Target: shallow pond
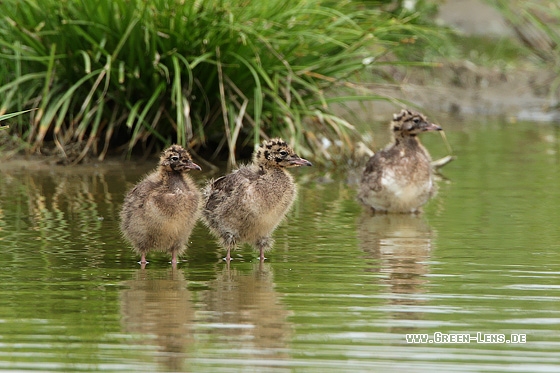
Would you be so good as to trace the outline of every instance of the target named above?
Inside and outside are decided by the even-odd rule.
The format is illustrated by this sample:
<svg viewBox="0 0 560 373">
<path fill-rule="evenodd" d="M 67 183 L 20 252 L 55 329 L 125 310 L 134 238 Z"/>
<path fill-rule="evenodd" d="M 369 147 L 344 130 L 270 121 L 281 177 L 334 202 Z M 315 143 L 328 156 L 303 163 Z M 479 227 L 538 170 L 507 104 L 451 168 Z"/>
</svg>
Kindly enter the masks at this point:
<svg viewBox="0 0 560 373">
<path fill-rule="evenodd" d="M 246 247 L 234 253 L 235 259 L 229 267 L 220 259 L 225 255 L 201 224 L 195 229 L 188 252 L 174 271 L 165 255 L 150 255 L 147 269 L 140 270 L 136 257 L 121 239 L 118 227 L 118 213 L 125 191 L 155 164 L 151 163 L 43 169 L 4 167 L 0 175 L 0 241 L 2 264 L 0 274 L 0 371 L 63 371 L 294 372 L 449 371 L 555 372 L 560 371 L 560 130 L 553 125 L 491 122 L 447 125 L 448 138 L 458 158 L 444 168 L 439 193 L 420 216 L 387 215 L 370 217 L 355 200 L 353 177 L 343 170 L 337 173 L 311 167 L 295 171 L 300 187 L 299 198 L 287 220 L 275 233 L 276 244 L 263 265 L 256 260 L 256 252 Z M 424 135 L 424 143 L 437 158 L 443 145 L 438 135 Z M 201 184 L 207 175 L 192 173 Z"/>
</svg>

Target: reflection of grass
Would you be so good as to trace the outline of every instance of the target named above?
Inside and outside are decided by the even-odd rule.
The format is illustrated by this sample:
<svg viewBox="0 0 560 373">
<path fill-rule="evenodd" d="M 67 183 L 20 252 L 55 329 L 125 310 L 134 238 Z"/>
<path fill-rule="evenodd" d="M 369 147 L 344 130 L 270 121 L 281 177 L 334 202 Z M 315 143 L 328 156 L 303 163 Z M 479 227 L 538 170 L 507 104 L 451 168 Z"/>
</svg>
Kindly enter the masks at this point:
<svg viewBox="0 0 560 373">
<path fill-rule="evenodd" d="M 92 265 L 102 259 L 105 252 L 99 249 L 100 245 L 119 241 L 120 237 L 112 232 L 106 232 L 107 225 L 117 220 L 119 206 L 113 202 L 121 197 L 110 192 L 112 184 L 106 180 L 106 175 L 102 173 L 73 174 L 73 173 L 50 171 L 11 175 L 11 171 L 4 171 L 0 183 L 1 196 L 0 211 L 0 239 L 6 244 L 12 236 L 25 235 L 25 241 L 36 242 L 44 248 L 56 246 L 56 253 L 49 250 L 40 250 L 44 255 L 42 260 L 50 265 L 59 265 L 70 259 L 80 261 L 85 259 Z M 32 253 L 31 258 L 37 258 L 38 251 Z M 114 181 L 123 183 L 123 178 Z M 128 251 L 128 248 L 123 246 L 123 250 Z"/>
<path fill-rule="evenodd" d="M 100 366 L 107 357 L 129 361 L 134 358 L 133 353 L 119 347 L 124 343 L 130 343 L 130 339 L 123 340 L 120 336 L 121 327 L 118 315 L 118 280 L 127 273 L 121 269 L 116 270 L 114 263 L 130 250 L 123 245 L 112 241 L 118 239 L 117 231 L 105 232 L 118 215 L 117 206 L 112 200 L 119 200 L 123 192 L 111 193 L 115 185 L 124 184 L 123 178 L 76 169 L 58 172 L 54 169 L 44 171 L 15 169 L 17 170 L 2 170 L 0 178 L 0 245 L 2 249 L 3 269 L 0 278 L 2 285 L 0 296 L 3 301 L 0 311 L 3 327 L 0 364 L 12 370 L 42 370 L 46 364 L 73 371 L 88 366 Z M 116 346 L 115 350 L 99 346 Z"/>
</svg>

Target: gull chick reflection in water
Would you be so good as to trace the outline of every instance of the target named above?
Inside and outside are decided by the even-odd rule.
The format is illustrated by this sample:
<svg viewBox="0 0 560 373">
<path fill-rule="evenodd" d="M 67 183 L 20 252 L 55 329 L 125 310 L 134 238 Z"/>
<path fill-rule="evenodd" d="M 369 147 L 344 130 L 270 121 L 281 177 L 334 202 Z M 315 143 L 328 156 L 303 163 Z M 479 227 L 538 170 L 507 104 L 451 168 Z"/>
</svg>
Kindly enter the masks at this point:
<svg viewBox="0 0 560 373">
<path fill-rule="evenodd" d="M 263 367 L 263 360 L 288 360 L 287 344 L 291 337 L 291 325 L 287 320 L 289 313 L 280 302 L 280 297 L 274 288 L 273 273 L 269 263 L 233 263 L 231 270 L 229 265 L 221 266 L 214 278 L 205 282 L 204 290 L 189 290 L 182 270 L 172 268 L 162 271 L 139 269 L 134 279 L 124 282 L 126 289 L 121 292 L 121 308 L 123 327 L 126 333 L 139 336 L 130 343 L 146 344 L 158 363 L 165 371 L 189 371 L 198 364 L 204 364 L 208 361 L 215 365 L 231 365 L 233 358 L 242 360 L 245 367 L 251 361 L 260 361 L 254 368 L 258 371 Z"/>
<path fill-rule="evenodd" d="M 123 328 L 126 333 L 139 335 L 138 339 L 133 339 L 132 342 L 140 341 L 144 344 L 157 347 L 152 349 L 157 363 L 169 371 L 183 371 L 189 348 L 194 342 L 191 326 L 194 318 L 194 311 L 189 290 L 182 270 L 170 268 L 163 271 L 153 270 L 147 271 L 140 268 L 136 273 L 135 278 L 124 283 L 126 289 L 122 291 L 120 298 Z"/>
<path fill-rule="evenodd" d="M 275 290 L 272 267 L 269 263 L 260 262 L 251 264 L 247 263 L 233 263 L 230 268 L 228 264 L 218 273 L 217 278 L 209 283 L 209 290 L 204 292 L 201 299 L 204 309 L 197 321 L 203 323 L 207 339 L 220 341 L 229 352 L 231 358 L 282 360 L 288 358 L 287 349 L 287 344 L 291 337 L 291 324 L 286 320 L 290 313 L 284 307 L 280 300 L 280 296 Z M 263 369 L 260 365 L 256 371 Z M 245 269 L 250 266 L 249 270 Z"/>
<path fill-rule="evenodd" d="M 359 219 L 358 235 L 360 246 L 367 258 L 375 259 L 367 270 L 380 273 L 380 283 L 387 286 L 387 291 L 390 296 L 390 304 L 398 306 L 396 318 L 400 319 L 407 318 L 417 319 L 419 315 L 413 315 L 413 312 L 406 312 L 406 306 L 414 306 L 419 304 L 424 297 L 419 296 L 425 291 L 424 286 L 428 281 L 426 276 L 429 272 L 429 266 L 428 262 L 431 256 L 433 232 L 422 214 L 374 214 L 364 211 Z"/>
</svg>

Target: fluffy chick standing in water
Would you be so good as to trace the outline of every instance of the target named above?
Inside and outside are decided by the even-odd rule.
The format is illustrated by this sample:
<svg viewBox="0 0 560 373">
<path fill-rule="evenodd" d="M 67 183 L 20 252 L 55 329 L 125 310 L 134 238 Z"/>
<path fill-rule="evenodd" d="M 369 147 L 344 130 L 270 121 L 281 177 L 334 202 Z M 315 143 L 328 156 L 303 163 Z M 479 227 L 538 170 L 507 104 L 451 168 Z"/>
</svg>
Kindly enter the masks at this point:
<svg viewBox="0 0 560 373">
<path fill-rule="evenodd" d="M 268 141 L 264 141 L 253 154 L 253 160 L 251 164 L 243 166 L 231 173 L 215 180 L 210 181 L 203 192 L 204 198 L 203 216 L 207 226 L 214 235 L 220 239 L 221 245 L 227 249 L 226 262 L 231 260 L 231 250 L 239 244 L 248 243 L 255 246 L 259 251 L 259 255 L 261 262 L 265 259 L 264 252 L 271 248 L 273 241 L 271 234 L 282 221 L 294 202 L 297 193 L 297 189 L 292 176 L 286 169 L 293 167 L 312 166 L 310 162 L 299 157 L 289 145 L 282 139 L 276 138 Z"/>
<path fill-rule="evenodd" d="M 424 115 L 410 110 L 403 110 L 399 113 L 394 115 L 390 126 L 393 136 L 393 142 L 384 149 L 374 154 L 368 161 L 362 176 L 358 198 L 362 203 L 377 212 L 416 213 L 436 193 L 437 187 L 434 181 L 430 154 L 420 142 L 417 136 L 422 133 L 432 131 L 442 131 L 441 127 L 428 121 Z"/>
<path fill-rule="evenodd" d="M 202 170 L 199 166 L 194 163 L 188 151 L 178 145 L 173 145 L 161 153 L 158 169 L 148 175 L 129 191 L 125 198 L 120 215 L 121 219 L 121 230 L 125 238 L 132 243 L 133 248 L 141 257 L 140 265 L 145 266 L 146 262 L 146 254 L 150 251 L 163 251 L 171 254 L 173 267 L 177 264 L 178 256 L 182 254 L 186 248 L 186 244 L 200 213 L 201 194 L 193 181 L 187 173 L 191 170 Z"/>
</svg>

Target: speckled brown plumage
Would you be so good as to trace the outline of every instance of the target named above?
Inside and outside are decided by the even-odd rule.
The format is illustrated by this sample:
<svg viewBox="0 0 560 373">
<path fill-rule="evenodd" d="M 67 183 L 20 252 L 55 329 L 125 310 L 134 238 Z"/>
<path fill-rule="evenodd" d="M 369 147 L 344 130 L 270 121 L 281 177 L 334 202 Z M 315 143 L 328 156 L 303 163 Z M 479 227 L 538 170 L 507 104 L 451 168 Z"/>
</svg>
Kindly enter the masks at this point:
<svg viewBox="0 0 560 373">
<path fill-rule="evenodd" d="M 186 243 L 199 216 L 200 210 L 201 194 L 193 181 L 186 173 L 192 169 L 200 170 L 200 167 L 193 162 L 189 153 L 179 145 L 174 145 L 164 151 L 161 155 L 158 168 L 148 175 L 129 191 L 125 198 L 120 215 L 121 219 L 121 228 L 124 238 L 131 242 L 134 250 L 141 255 L 141 263 L 146 264 L 146 254 L 150 251 L 163 251 L 172 254 L 172 264 L 177 264 L 177 256 L 184 252 Z"/>
<path fill-rule="evenodd" d="M 436 193 L 437 187 L 434 182 L 430 155 L 420 142 L 417 135 L 429 131 L 438 131 L 442 128 L 429 122 L 423 114 L 408 110 L 403 110 L 399 113 L 394 115 L 390 126 L 393 134 L 393 142 L 384 149 L 374 154 L 368 161 L 361 180 L 358 197 L 361 202 L 370 207 L 375 211 L 405 213 L 418 212 L 422 206 Z"/>
<path fill-rule="evenodd" d="M 262 143 L 253 154 L 253 162 L 225 176 L 210 181 L 203 192 L 204 198 L 203 216 L 206 224 L 212 233 L 220 239 L 220 244 L 227 249 L 226 261 L 231 259 L 230 252 L 237 244 L 248 243 L 255 246 L 259 251 L 261 260 L 264 260 L 264 252 L 272 246 L 273 242 L 271 235 L 274 230 L 283 219 L 295 200 L 297 192 L 296 186 L 291 175 L 286 169 L 291 167 L 304 166 L 311 166 L 310 162 L 299 157 L 287 143 L 281 139 L 276 138 Z"/>
</svg>

